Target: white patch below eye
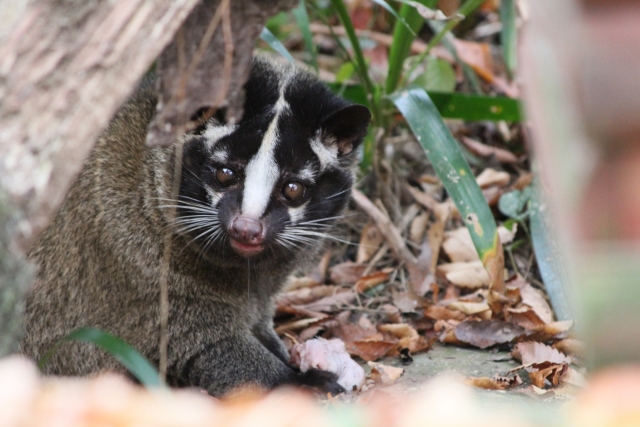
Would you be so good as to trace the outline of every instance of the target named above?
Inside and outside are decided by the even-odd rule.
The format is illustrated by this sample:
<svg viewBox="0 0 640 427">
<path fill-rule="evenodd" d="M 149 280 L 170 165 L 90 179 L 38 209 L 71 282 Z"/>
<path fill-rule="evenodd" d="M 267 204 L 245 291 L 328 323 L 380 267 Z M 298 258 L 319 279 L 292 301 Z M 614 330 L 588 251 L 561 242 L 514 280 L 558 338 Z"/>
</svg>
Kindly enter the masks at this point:
<svg viewBox="0 0 640 427">
<path fill-rule="evenodd" d="M 211 206 L 215 209 L 222 196 L 222 193 L 218 192 L 217 192 L 207 185 L 206 184 L 205 189 L 210 199 Z"/>
<path fill-rule="evenodd" d="M 205 144 L 210 151 L 215 145 L 218 141 L 224 137 L 229 135 L 235 131 L 237 127 L 236 125 L 220 125 L 215 122 L 209 122 L 206 127 L 205 131 L 203 135 L 205 138 Z"/>
<path fill-rule="evenodd" d="M 322 171 L 331 166 L 338 165 L 338 150 L 337 145 L 333 144 L 325 145 L 321 139 L 320 135 L 316 135 L 313 139 L 310 140 L 310 145 L 312 149 L 318 158 L 320 162 Z"/>
<path fill-rule="evenodd" d="M 304 217 L 304 213 L 307 205 L 307 203 L 297 207 L 289 207 L 287 210 L 290 217 L 291 224 L 296 224 L 301 221 Z"/>
</svg>

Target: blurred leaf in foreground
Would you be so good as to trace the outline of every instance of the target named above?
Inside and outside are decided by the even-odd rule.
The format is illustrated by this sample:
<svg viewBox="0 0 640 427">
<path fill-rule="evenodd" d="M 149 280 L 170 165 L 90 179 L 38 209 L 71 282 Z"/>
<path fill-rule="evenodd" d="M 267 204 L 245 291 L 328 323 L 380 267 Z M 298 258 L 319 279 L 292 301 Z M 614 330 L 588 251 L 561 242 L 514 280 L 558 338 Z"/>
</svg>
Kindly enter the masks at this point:
<svg viewBox="0 0 640 427">
<path fill-rule="evenodd" d="M 95 328 L 81 328 L 72 332 L 60 341 L 39 361 L 38 365 L 41 369 L 57 350 L 64 341 L 79 341 L 96 345 L 104 350 L 113 356 L 129 370 L 129 372 L 145 386 L 151 388 L 162 387 L 163 383 L 153 365 L 143 356 L 129 344 L 115 336 Z"/>
</svg>

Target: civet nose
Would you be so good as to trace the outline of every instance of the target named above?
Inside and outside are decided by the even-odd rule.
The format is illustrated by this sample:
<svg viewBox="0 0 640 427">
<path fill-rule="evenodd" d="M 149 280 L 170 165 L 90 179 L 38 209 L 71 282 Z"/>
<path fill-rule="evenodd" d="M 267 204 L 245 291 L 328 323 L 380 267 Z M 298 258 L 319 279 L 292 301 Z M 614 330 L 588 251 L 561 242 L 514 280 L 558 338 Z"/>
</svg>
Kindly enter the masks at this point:
<svg viewBox="0 0 640 427">
<path fill-rule="evenodd" d="M 263 241 L 264 237 L 263 232 L 263 225 L 262 221 L 243 216 L 238 216 L 232 220 L 231 226 L 229 232 L 231 237 L 237 241 L 245 244 L 254 245 L 260 245 Z"/>
</svg>

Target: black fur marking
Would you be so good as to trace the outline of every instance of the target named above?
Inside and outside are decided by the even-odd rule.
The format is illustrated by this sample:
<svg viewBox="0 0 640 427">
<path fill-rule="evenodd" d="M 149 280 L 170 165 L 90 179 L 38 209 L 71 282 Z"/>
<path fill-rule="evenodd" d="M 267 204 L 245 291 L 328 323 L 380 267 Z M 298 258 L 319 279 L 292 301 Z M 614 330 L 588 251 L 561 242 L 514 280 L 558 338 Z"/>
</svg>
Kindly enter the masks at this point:
<svg viewBox="0 0 640 427">
<path fill-rule="evenodd" d="M 197 137 L 186 144 L 180 196 L 183 202 L 199 203 L 203 206 L 211 206 L 206 186 L 220 195 L 219 201 L 213 201 L 222 232 L 216 245 L 209 242 L 206 230 L 196 229 L 190 232 L 198 247 L 207 251 L 206 258 L 217 263 L 220 258 L 218 252 L 225 251 L 225 263 L 239 264 L 245 261 L 230 248 L 228 239 L 223 241 L 232 217 L 241 213 L 245 183 L 244 169 L 260 148 L 267 130 L 275 116 L 275 106 L 280 97 L 282 85 L 286 83 L 284 94 L 288 107 L 278 117 L 278 140 L 274 153 L 279 175 L 262 218 L 266 229 L 265 244 L 267 249 L 252 258 L 252 263 L 264 265 L 293 262 L 292 254 L 308 246 L 310 242 L 291 237 L 294 241 L 286 247 L 276 239 L 289 227 L 295 227 L 288 211 L 290 206 L 282 195 L 282 187 L 291 180 L 298 180 L 306 185 L 302 222 L 321 221 L 325 218 L 338 216 L 348 201 L 353 180 L 351 169 L 355 160 L 353 152 L 365 134 L 370 117 L 366 107 L 354 105 L 334 94 L 314 77 L 301 70 L 277 66 L 258 58 L 254 63 L 250 79 L 245 86 L 245 112 L 235 131 L 215 142 L 214 152 L 221 150 L 228 155 L 223 165 L 208 156 L 205 141 Z M 310 140 L 323 137 L 326 144 L 336 144 L 341 155 L 348 148 L 345 158 L 322 170 L 321 161 L 311 147 Z M 214 179 L 215 169 L 221 167 L 231 168 L 240 178 L 237 185 L 223 189 Z M 306 227 L 315 232 L 324 232 L 328 224 L 314 223 Z M 314 173 L 313 180 L 299 175 L 305 167 Z M 188 209 L 178 211 L 182 217 L 200 215 Z M 311 241 L 318 241 L 318 235 L 313 235 Z"/>
</svg>

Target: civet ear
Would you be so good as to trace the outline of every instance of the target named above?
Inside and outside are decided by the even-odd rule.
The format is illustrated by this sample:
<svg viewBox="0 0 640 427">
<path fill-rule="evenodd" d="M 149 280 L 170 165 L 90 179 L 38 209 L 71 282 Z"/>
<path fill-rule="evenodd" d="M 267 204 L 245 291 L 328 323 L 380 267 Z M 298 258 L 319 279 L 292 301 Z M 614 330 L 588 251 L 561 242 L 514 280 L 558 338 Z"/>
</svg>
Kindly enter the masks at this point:
<svg viewBox="0 0 640 427">
<path fill-rule="evenodd" d="M 333 113 L 325 119 L 321 126 L 323 138 L 323 143 L 327 145 L 334 144 L 337 146 L 339 156 L 343 156 L 348 154 L 354 150 L 360 143 L 363 137 L 367 134 L 367 130 L 371 117 L 369 109 L 362 105 L 355 104 L 344 107 Z"/>
</svg>

